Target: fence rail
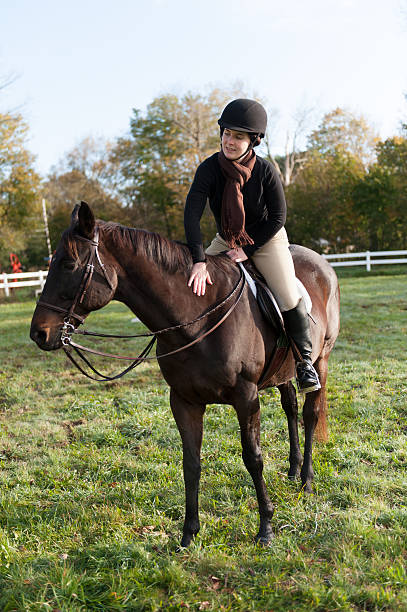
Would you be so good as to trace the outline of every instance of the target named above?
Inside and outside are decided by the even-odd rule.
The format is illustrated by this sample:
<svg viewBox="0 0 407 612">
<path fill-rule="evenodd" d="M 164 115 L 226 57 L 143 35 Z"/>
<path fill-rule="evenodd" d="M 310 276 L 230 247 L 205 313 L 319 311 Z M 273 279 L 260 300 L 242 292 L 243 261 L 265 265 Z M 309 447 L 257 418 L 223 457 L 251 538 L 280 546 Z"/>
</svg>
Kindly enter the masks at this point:
<svg viewBox="0 0 407 612">
<path fill-rule="evenodd" d="M 356 266 L 365 266 L 367 271 L 371 271 L 371 265 L 396 264 L 402 264 L 407 263 L 407 257 L 401 258 L 395 256 L 407 256 L 407 250 L 396 250 L 394 251 L 370 251 L 354 253 L 333 254 L 323 255 L 324 258 L 328 260 L 333 267 Z"/>
<path fill-rule="evenodd" d="M 407 250 L 397 250 L 395 251 L 370 251 L 354 253 L 330 254 L 323 254 L 323 257 L 330 262 L 333 267 L 365 266 L 367 271 L 371 271 L 371 265 L 396 264 L 407 264 Z M 4 273 L 0 274 L 0 289 L 3 289 L 7 298 L 10 294 L 10 290 L 22 287 L 35 286 L 40 286 L 38 292 L 43 290 L 48 271 L 44 270 L 39 271 L 16 273 L 10 274 Z"/>
<path fill-rule="evenodd" d="M 0 289 L 3 289 L 6 297 L 10 295 L 10 290 L 24 287 L 35 286 L 39 286 L 41 292 L 44 286 L 48 271 L 44 270 L 39 271 L 14 273 L 10 274 L 4 273 L 0 274 Z"/>
</svg>

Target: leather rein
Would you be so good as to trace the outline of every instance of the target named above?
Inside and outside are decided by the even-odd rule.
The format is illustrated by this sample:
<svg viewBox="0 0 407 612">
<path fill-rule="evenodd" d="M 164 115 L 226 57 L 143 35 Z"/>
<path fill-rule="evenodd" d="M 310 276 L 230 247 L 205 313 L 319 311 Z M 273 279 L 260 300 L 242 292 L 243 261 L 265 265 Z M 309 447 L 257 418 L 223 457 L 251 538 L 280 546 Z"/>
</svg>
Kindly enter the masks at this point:
<svg viewBox="0 0 407 612">
<path fill-rule="evenodd" d="M 38 305 L 66 315 L 61 331 L 61 341 L 66 355 L 82 374 L 93 380 L 101 382 L 115 380 L 123 376 L 146 360 L 159 359 L 173 355 L 191 347 L 199 342 L 218 328 L 229 316 L 236 307 L 242 296 L 246 280 L 241 268 L 239 266 L 240 275 L 239 280 L 231 291 L 221 302 L 193 320 L 186 323 L 182 323 L 153 332 L 130 335 L 120 335 L 99 333 L 86 330 L 79 330 L 71 321 L 76 320 L 79 326 L 84 323 L 85 316 L 78 315 L 75 311 L 78 305 L 82 303 L 89 288 L 92 280 L 96 262 L 98 263 L 109 286 L 113 292 L 114 287 L 101 260 L 98 248 L 99 244 L 99 231 L 97 227 L 93 239 L 89 239 L 79 235 L 75 237 L 90 244 L 90 251 L 86 262 L 83 267 L 83 275 L 71 306 L 66 309 L 44 301 L 40 297 Z M 190 326 L 203 320 L 218 310 L 231 300 L 236 294 L 236 299 L 221 318 L 209 329 L 187 344 L 163 354 L 152 356 L 148 356 L 156 341 L 158 336 L 170 332 Z M 78 334 L 101 338 L 115 338 L 126 339 L 144 337 L 151 337 L 150 341 L 138 356 L 126 356 L 102 352 L 76 343 L 72 338 L 73 334 Z M 92 365 L 83 352 L 115 359 L 133 361 L 130 365 L 121 372 L 113 376 L 108 376 L 101 373 Z M 94 373 L 98 378 L 87 373 L 72 355 L 72 349 Z"/>
</svg>

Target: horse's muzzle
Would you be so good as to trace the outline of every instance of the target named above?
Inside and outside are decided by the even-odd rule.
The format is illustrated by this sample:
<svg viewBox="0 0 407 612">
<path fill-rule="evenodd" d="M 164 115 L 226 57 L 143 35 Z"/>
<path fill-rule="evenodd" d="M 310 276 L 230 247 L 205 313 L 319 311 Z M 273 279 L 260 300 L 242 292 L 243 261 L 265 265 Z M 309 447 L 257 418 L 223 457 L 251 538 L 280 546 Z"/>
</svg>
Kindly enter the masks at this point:
<svg viewBox="0 0 407 612">
<path fill-rule="evenodd" d="M 48 326 L 43 326 L 37 325 L 32 321 L 30 332 L 30 337 L 37 345 L 40 349 L 48 351 L 59 349 L 62 345 L 61 340 L 61 328 L 52 328 Z"/>
</svg>

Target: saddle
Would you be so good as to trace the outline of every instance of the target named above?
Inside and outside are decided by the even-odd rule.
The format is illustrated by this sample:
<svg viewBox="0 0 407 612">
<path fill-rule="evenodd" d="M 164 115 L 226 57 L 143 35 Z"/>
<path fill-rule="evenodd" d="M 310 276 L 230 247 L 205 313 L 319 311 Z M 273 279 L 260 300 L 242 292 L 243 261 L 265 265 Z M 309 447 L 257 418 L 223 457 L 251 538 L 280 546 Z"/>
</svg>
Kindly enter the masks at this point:
<svg viewBox="0 0 407 612">
<path fill-rule="evenodd" d="M 239 263 L 242 270 L 257 302 L 260 310 L 266 322 L 274 328 L 278 335 L 278 337 L 275 349 L 265 367 L 261 377 L 258 383 L 258 389 L 265 388 L 272 376 L 278 372 L 292 347 L 292 342 L 287 335 L 282 314 L 275 298 L 264 279 L 251 260 L 245 260 L 244 263 Z M 307 312 L 311 312 L 312 305 L 310 297 L 306 289 L 297 277 L 297 285 L 300 294 L 305 304 Z"/>
</svg>

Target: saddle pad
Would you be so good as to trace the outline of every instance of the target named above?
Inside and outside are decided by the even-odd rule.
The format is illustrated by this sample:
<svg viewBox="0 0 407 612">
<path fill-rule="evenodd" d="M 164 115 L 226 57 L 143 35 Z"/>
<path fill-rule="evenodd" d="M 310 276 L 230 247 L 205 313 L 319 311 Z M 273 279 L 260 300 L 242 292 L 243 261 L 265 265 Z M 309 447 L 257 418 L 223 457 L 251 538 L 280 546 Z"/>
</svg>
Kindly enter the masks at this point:
<svg viewBox="0 0 407 612">
<path fill-rule="evenodd" d="M 296 277 L 297 288 L 298 288 L 300 295 L 304 301 L 307 313 L 310 314 L 312 309 L 312 302 L 308 292 L 302 282 Z M 243 264 L 239 263 L 238 265 L 240 266 L 244 274 L 252 292 L 255 298 L 257 299 L 257 290 L 256 283 Z M 281 319 L 282 318 L 281 313 L 276 301 L 275 302 L 275 307 Z"/>
</svg>

